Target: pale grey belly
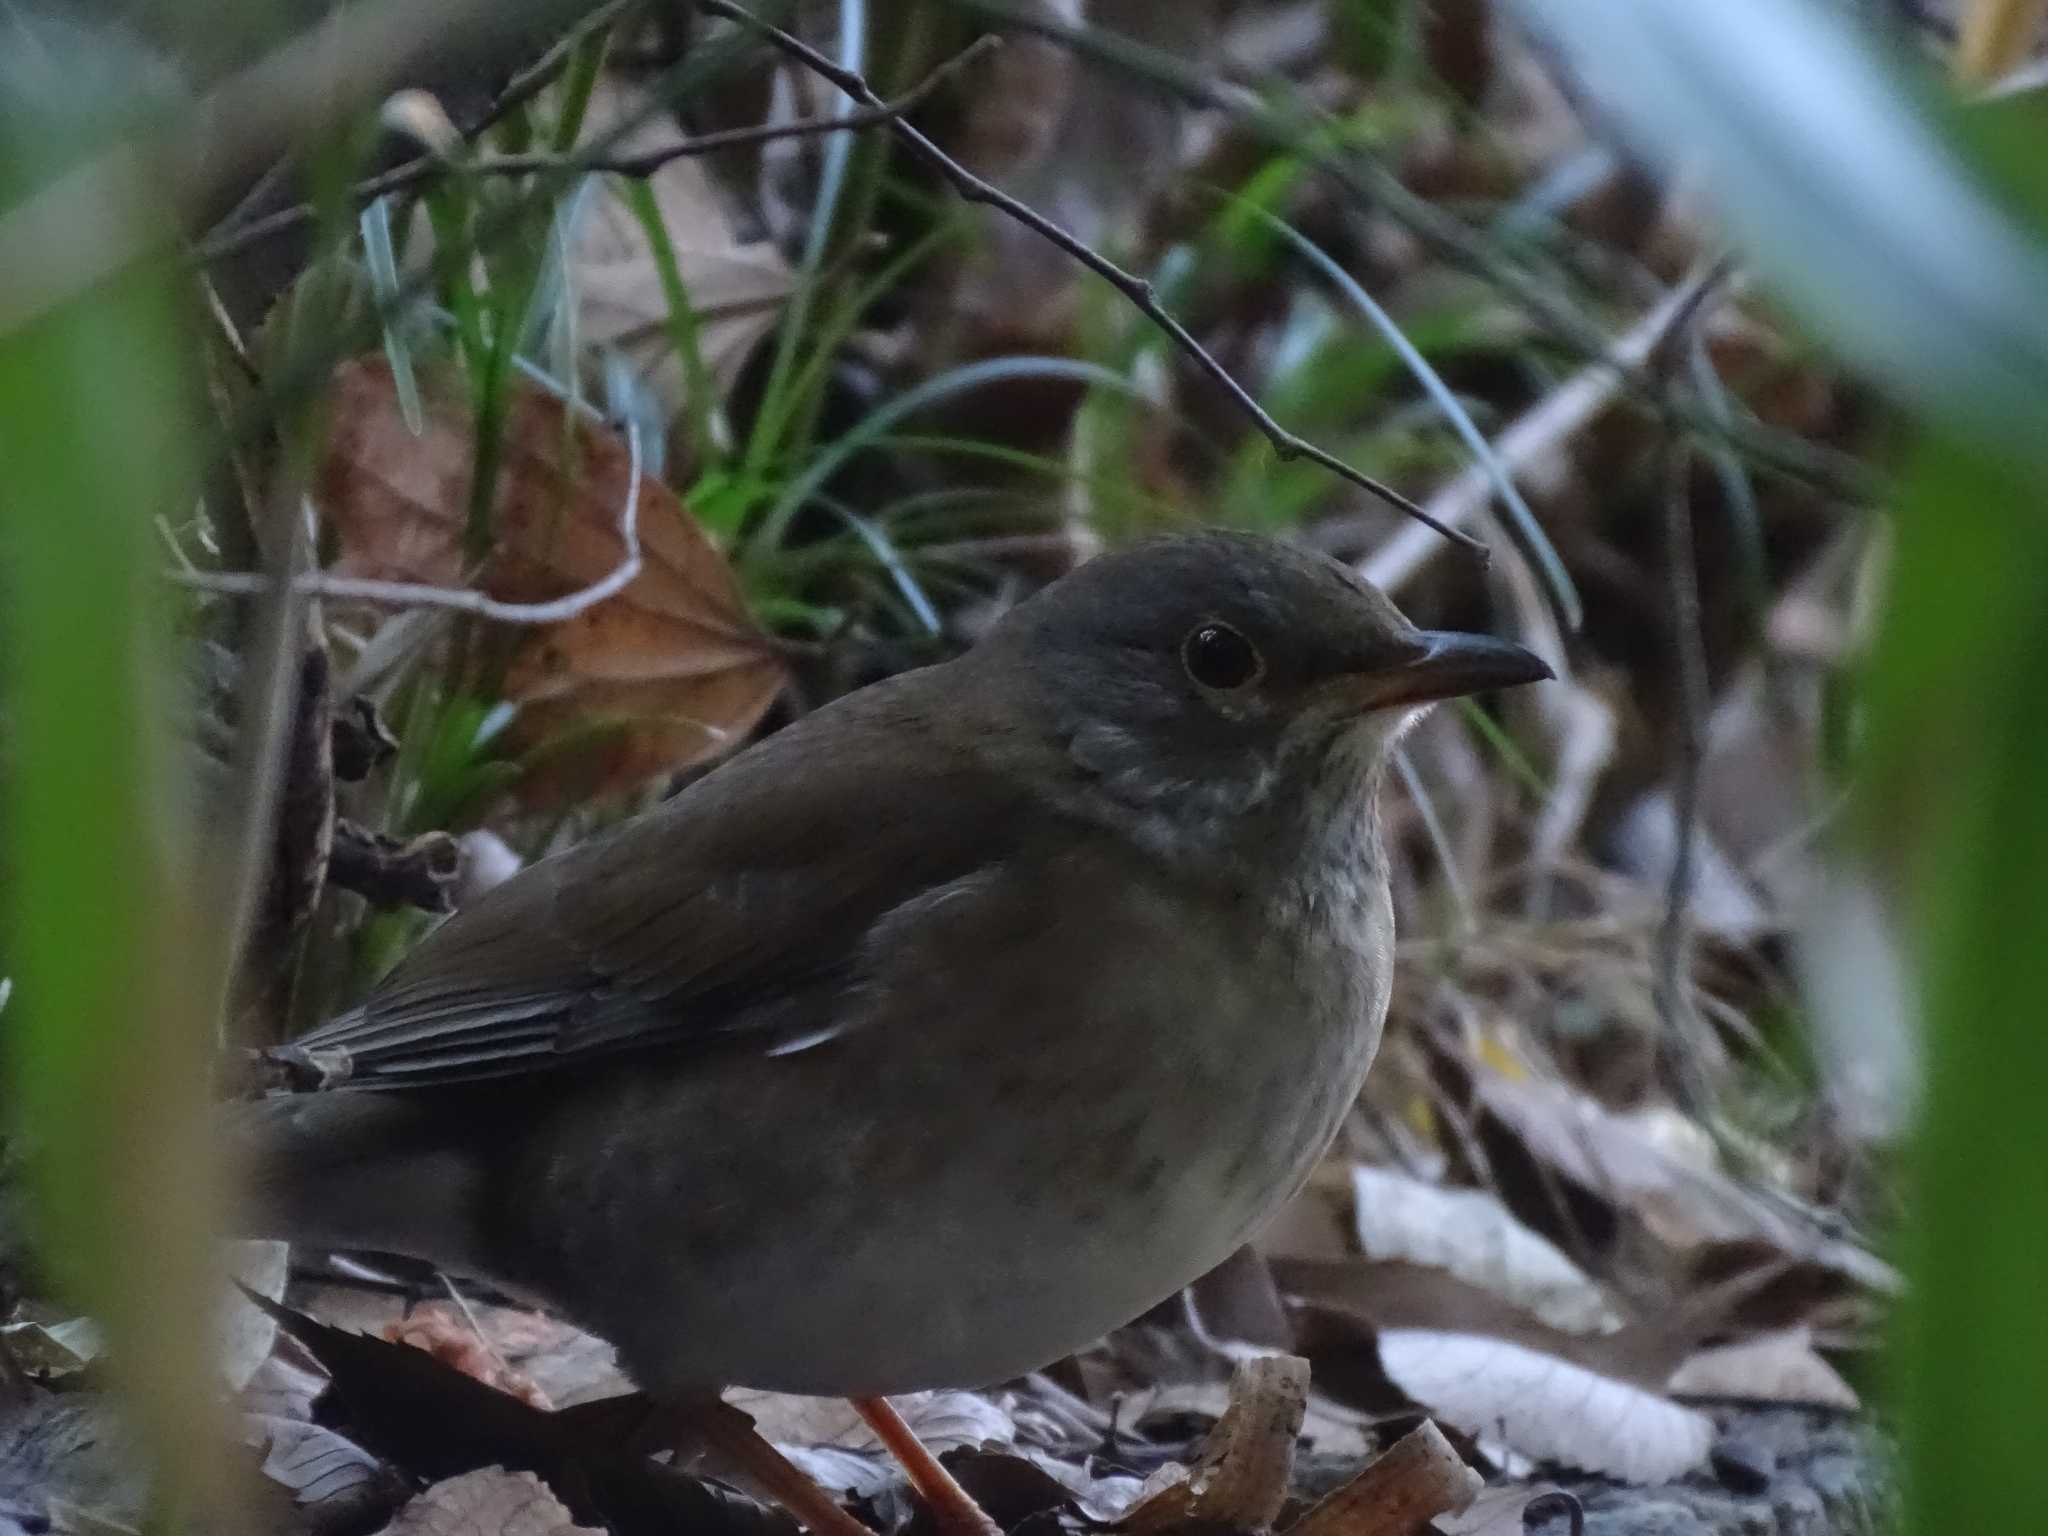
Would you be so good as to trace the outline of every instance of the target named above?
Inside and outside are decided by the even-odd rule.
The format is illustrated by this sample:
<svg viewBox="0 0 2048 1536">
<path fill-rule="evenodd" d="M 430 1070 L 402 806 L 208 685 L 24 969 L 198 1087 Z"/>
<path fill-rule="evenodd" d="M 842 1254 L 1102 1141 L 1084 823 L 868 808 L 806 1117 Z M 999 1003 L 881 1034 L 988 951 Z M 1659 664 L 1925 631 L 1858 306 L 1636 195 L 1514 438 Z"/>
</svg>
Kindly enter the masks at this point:
<svg viewBox="0 0 2048 1536">
<path fill-rule="evenodd" d="M 1126 1018 L 1113 1049 L 1054 1029 L 1043 1050 L 1015 1049 L 979 1063 L 984 1099 L 960 1101 L 958 1074 L 930 1055 L 893 1058 L 886 1085 L 861 1076 L 865 1040 L 635 1084 L 638 1105 L 615 1104 L 604 1131 L 584 1121 L 546 1168 L 521 1171 L 533 1221 L 548 1228 L 574 1275 L 517 1275 L 614 1343 L 644 1386 L 673 1392 L 729 1384 L 824 1394 L 882 1393 L 987 1383 L 1046 1364 L 1132 1318 L 1226 1257 L 1303 1179 L 1353 1099 L 1375 1042 L 1383 999 L 1353 994 L 1320 1019 L 1293 997 L 1256 1011 L 1239 1002 L 1191 1033 L 1187 1018 Z"/>
</svg>

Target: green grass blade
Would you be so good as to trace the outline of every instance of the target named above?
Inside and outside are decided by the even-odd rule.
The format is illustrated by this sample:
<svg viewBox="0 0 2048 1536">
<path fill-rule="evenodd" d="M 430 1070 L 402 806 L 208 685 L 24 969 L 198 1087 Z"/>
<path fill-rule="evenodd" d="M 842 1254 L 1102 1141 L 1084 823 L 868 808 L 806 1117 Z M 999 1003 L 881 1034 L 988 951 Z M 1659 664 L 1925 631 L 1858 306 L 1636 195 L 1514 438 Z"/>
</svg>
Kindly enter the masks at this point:
<svg viewBox="0 0 2048 1536">
<path fill-rule="evenodd" d="M 1249 203 L 1244 211 L 1282 238 L 1299 255 L 1327 277 L 1383 336 L 1431 398 L 1486 472 L 1508 514 L 1507 526 L 1514 531 L 1516 544 L 1535 572 L 1563 627 L 1576 633 L 1583 620 L 1583 605 L 1563 562 L 1485 437 L 1427 360 L 1370 294 L 1324 250 L 1279 217 Z"/>
<path fill-rule="evenodd" d="M 881 406 L 833 442 L 820 448 L 800 475 L 788 484 L 763 516 L 745 551 L 747 564 L 764 559 L 780 547 L 792 519 L 853 455 L 871 446 L 899 422 L 924 409 L 989 385 L 1025 379 L 1062 379 L 1127 390 L 1132 386 L 1120 376 L 1099 366 L 1063 358 L 1024 355 L 976 362 L 933 376 Z"/>
</svg>

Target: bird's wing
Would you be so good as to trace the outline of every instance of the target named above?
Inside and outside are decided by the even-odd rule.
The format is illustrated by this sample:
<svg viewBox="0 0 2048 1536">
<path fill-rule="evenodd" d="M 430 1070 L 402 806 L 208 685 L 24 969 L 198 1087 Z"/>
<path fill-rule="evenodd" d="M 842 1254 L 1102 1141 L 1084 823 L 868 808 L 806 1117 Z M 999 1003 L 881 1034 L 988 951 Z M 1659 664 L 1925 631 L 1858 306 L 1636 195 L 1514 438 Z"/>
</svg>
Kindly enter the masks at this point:
<svg viewBox="0 0 2048 1536">
<path fill-rule="evenodd" d="M 298 1039 L 281 1054 L 332 1082 L 395 1089 L 532 1073 L 642 1047 L 727 1045 L 769 1053 L 799 1049 L 845 1029 L 857 1017 L 860 988 L 876 934 L 903 915 L 1004 863 L 1017 821 L 1014 797 L 974 754 L 932 732 L 912 690 L 883 686 L 789 728 L 642 819 L 517 875 L 431 933 L 358 1009 Z"/>
</svg>

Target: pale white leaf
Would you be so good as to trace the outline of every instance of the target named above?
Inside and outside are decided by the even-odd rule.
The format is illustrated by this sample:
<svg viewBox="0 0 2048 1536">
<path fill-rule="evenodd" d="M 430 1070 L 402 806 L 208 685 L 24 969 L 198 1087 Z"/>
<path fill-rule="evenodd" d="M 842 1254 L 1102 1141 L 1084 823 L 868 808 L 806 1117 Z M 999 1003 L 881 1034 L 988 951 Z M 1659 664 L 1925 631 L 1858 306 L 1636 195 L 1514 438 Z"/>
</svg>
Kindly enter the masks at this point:
<svg viewBox="0 0 2048 1536">
<path fill-rule="evenodd" d="M 1580 1334 L 1613 1332 L 1623 1325 L 1599 1286 L 1550 1241 L 1517 1221 L 1494 1195 L 1476 1190 L 1442 1188 L 1385 1169 L 1359 1165 L 1351 1169 L 1357 1241 L 1367 1258 L 1443 1269 L 1464 1282 L 1512 1302 L 1561 1331 Z"/>
<path fill-rule="evenodd" d="M 231 1390 L 239 1391 L 246 1387 L 275 1345 L 277 1321 L 248 1301 L 239 1289 L 231 1285 L 224 1294 L 216 1324 L 217 1352 L 223 1374 Z M 229 1245 L 228 1269 L 235 1279 L 252 1291 L 273 1301 L 281 1300 L 288 1275 L 289 1246 L 281 1241 L 237 1241 Z"/>
<path fill-rule="evenodd" d="M 1707 1416 L 1656 1395 L 1523 1346 L 1475 1335 L 1396 1329 L 1379 1333 L 1381 1366 L 1405 1393 L 1441 1419 L 1474 1435 L 1494 1435 L 1524 1455 L 1637 1483 L 1658 1483 L 1678 1478 L 1704 1461 L 1715 1433 Z"/>
<path fill-rule="evenodd" d="M 1743 1342 L 1701 1350 L 1687 1359 L 1670 1377 L 1667 1386 L 1673 1394 L 1814 1405 L 1854 1412 L 1861 1407 L 1857 1393 L 1813 1347 L 1810 1331 L 1802 1327 L 1771 1332 Z"/>
<path fill-rule="evenodd" d="M 576 1524 L 568 1511 L 541 1480 L 528 1472 L 510 1472 L 494 1465 L 437 1483 L 405 1505 L 384 1532 L 384 1536 L 600 1536 Z"/>
</svg>

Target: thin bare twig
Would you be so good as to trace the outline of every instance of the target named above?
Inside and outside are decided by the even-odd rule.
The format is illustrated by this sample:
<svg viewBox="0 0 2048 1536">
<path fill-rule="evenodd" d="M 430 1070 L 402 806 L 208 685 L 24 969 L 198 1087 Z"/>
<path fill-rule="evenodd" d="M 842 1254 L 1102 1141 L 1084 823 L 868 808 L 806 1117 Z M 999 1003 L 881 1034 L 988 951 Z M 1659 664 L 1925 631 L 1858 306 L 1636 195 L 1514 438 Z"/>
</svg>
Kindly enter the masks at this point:
<svg viewBox="0 0 2048 1536">
<path fill-rule="evenodd" d="M 1695 875 L 1698 809 L 1707 712 L 1710 704 L 1691 510 L 1691 446 L 1675 437 L 1668 444 L 1664 487 L 1666 577 L 1679 696 L 1673 793 L 1674 843 L 1663 917 L 1657 936 L 1653 994 L 1676 1064 L 1681 1107 L 1696 1115 L 1706 1107 L 1706 1090 L 1695 1047 L 1699 1019 L 1691 985 L 1692 898 Z"/>
<path fill-rule="evenodd" d="M 472 137 L 503 120 L 507 115 L 534 98 L 556 80 L 572 54 L 596 33 L 612 26 L 641 4 L 643 0 L 610 0 L 585 16 L 530 64 L 513 74 L 469 131 Z"/>
<path fill-rule="evenodd" d="M 1665 505 L 1665 570 L 1679 698 L 1673 795 L 1674 843 L 1663 917 L 1656 940 L 1653 996 L 1671 1048 L 1682 1107 L 1697 1116 L 1707 1108 L 1707 1089 L 1697 1050 L 1697 1032 L 1701 1026 L 1691 980 L 1692 912 L 1700 789 L 1710 697 L 1691 509 L 1692 445 L 1676 435 L 1668 440 L 1662 492 Z M 1725 257 L 1703 273 L 1702 284 L 1646 359 L 1649 369 L 1667 385 L 1687 352 L 1686 340 L 1698 323 L 1704 302 L 1730 268 Z"/>
<path fill-rule="evenodd" d="M 889 122 L 916 108 L 970 63 L 1000 46 L 1000 39 L 987 34 L 937 66 L 909 90 L 894 99 L 839 116 L 822 116 L 715 131 L 632 154 L 569 154 L 529 153 L 480 156 L 470 161 L 454 161 L 439 155 L 423 155 L 357 183 L 350 189 L 351 204 L 360 207 L 382 196 L 413 189 L 453 174 L 483 176 L 614 174 L 644 179 L 674 161 L 777 140 L 817 136 L 869 128 Z M 192 261 L 201 266 L 225 259 L 316 220 L 320 211 L 309 203 L 299 203 L 207 237 L 194 248 Z"/>
<path fill-rule="evenodd" d="M 1225 391 L 1284 460 L 1308 459 L 1386 502 L 1472 553 L 1483 564 L 1489 556 L 1484 543 L 1439 521 L 1415 502 L 1336 456 L 1280 426 L 1235 378 L 1161 305 L 1152 284 L 1110 260 L 1051 219 L 969 171 L 915 127 L 895 117 L 887 125 L 906 146 L 951 185 L 962 201 L 992 207 L 1040 236 L 1110 284 L 1167 335 L 1205 373 Z M 875 109 L 886 105 L 860 73 L 845 68 L 791 34 L 762 20 L 731 0 L 699 0 L 700 11 L 724 17 L 750 29 L 855 100 Z"/>
<path fill-rule="evenodd" d="M 599 581 L 558 599 L 539 603 L 506 603 L 479 591 L 426 584 L 340 577 L 321 572 L 302 573 L 290 585 L 296 594 L 406 608 L 435 608 L 471 614 L 506 623 L 532 625 L 560 623 L 572 619 L 620 591 L 639 575 L 643 565 L 638 526 L 642 463 L 638 429 L 629 421 L 625 427 L 629 456 L 628 487 L 620 518 L 620 531 L 625 553 L 619 565 Z M 272 578 L 254 573 L 170 570 L 164 578 L 181 586 L 211 593 L 240 596 L 266 592 L 273 584 Z"/>
</svg>

